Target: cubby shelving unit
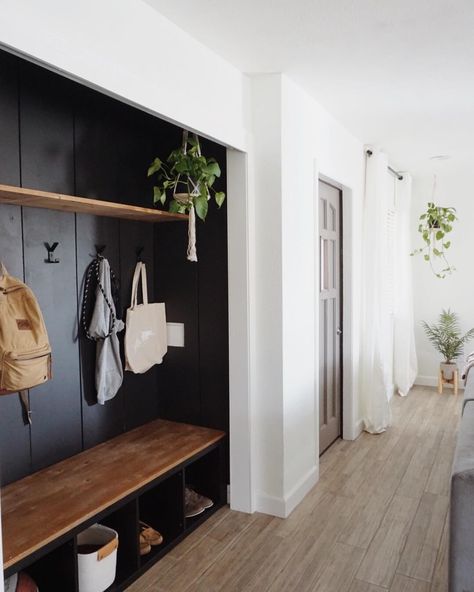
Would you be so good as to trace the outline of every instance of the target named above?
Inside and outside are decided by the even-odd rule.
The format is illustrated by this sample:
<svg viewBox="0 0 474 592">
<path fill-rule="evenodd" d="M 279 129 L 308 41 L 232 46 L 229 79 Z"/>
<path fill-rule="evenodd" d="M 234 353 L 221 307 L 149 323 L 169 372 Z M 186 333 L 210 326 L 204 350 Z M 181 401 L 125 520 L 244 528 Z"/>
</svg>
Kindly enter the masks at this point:
<svg viewBox="0 0 474 592">
<path fill-rule="evenodd" d="M 0 184 L 0 203 L 29 207 L 57 210 L 74 213 L 91 214 L 98 216 L 117 218 L 151 223 L 177 221 L 184 221 L 188 219 L 187 214 L 175 214 L 160 210 L 100 200 L 48 192 L 32 189 Z"/>
<path fill-rule="evenodd" d="M 60 581 L 63 592 L 75 592 L 78 588 L 76 535 L 97 521 L 118 531 L 119 539 L 116 580 L 109 591 L 122 591 L 202 522 L 225 503 L 226 489 L 223 474 L 223 445 L 225 433 L 217 430 L 158 419 L 6 486 L 2 491 L 2 508 L 5 576 L 24 569 L 33 576 L 40 589 L 55 590 Z M 187 484 L 214 500 L 214 506 L 195 519 L 187 520 L 184 515 L 184 491 Z M 139 556 L 139 520 L 143 520 L 163 534 L 163 543 L 146 556 Z"/>
</svg>

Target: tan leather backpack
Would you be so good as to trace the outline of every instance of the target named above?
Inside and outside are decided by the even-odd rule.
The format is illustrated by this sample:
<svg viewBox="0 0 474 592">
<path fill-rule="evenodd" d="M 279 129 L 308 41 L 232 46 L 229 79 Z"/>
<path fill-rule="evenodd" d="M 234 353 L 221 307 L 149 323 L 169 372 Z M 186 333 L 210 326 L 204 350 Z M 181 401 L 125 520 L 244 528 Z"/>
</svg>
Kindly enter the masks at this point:
<svg viewBox="0 0 474 592">
<path fill-rule="evenodd" d="M 0 395 L 19 393 L 26 412 L 27 419 L 31 424 L 31 415 L 29 407 L 27 390 L 33 387 L 44 383 L 52 377 L 51 368 L 51 349 L 43 317 L 37 300 L 31 289 L 18 279 L 10 276 L 2 264 L 0 270 Z"/>
</svg>

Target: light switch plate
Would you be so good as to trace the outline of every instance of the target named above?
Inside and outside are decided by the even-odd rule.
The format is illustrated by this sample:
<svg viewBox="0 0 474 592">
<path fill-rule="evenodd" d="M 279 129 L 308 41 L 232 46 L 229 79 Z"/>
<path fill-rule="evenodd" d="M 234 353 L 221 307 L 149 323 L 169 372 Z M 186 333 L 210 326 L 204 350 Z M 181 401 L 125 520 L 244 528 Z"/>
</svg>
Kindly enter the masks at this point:
<svg viewBox="0 0 474 592">
<path fill-rule="evenodd" d="M 185 347 L 184 323 L 167 322 L 167 342 L 169 347 Z"/>
</svg>

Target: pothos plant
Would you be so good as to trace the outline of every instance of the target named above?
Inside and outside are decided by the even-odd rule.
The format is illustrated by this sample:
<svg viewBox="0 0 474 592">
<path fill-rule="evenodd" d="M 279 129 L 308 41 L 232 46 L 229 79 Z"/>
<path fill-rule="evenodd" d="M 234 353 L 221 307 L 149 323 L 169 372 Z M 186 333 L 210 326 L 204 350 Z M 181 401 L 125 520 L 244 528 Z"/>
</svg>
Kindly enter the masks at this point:
<svg viewBox="0 0 474 592">
<path fill-rule="evenodd" d="M 194 209 L 198 217 L 204 221 L 208 212 L 209 203 L 212 194 L 218 207 L 221 207 L 225 199 L 225 193 L 221 191 L 216 191 L 213 186 L 217 178 L 221 177 L 221 170 L 215 158 L 202 156 L 199 138 L 195 133 L 190 137 L 187 131 L 183 131 L 183 139 L 182 146 L 172 151 L 165 163 L 156 157 L 148 168 L 148 177 L 156 174 L 157 182 L 153 189 L 154 193 L 154 203 L 164 205 L 169 199 L 169 211 L 173 213 L 188 213 Z"/>
<path fill-rule="evenodd" d="M 419 222 L 418 231 L 421 235 L 424 242 L 423 247 L 414 250 L 410 255 L 422 254 L 425 261 L 429 262 L 432 270 L 435 275 L 440 278 L 444 278 L 456 269 L 448 263 L 446 252 L 451 247 L 451 241 L 446 238 L 453 228 L 453 223 L 457 220 L 455 208 L 437 206 L 432 202 L 428 202 L 427 209 L 419 218 Z M 442 268 L 438 270 L 437 262 L 441 262 Z"/>
</svg>

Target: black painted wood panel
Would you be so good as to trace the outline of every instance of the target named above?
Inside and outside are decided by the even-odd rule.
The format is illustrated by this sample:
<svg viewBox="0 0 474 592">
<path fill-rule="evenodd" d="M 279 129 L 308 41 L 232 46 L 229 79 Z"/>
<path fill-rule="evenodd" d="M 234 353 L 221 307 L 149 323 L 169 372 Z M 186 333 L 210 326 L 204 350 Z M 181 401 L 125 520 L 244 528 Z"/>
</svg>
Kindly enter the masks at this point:
<svg viewBox="0 0 474 592">
<path fill-rule="evenodd" d="M 169 348 L 163 364 L 159 371 L 159 416 L 167 419 L 198 424 L 202 424 L 199 379 L 198 269 L 198 264 L 186 261 L 187 235 L 187 225 L 160 225 L 155 229 L 156 241 L 156 269 L 155 282 L 158 299 L 166 303 L 167 319 L 170 322 L 184 323 L 185 341 L 185 348 Z"/>
<path fill-rule="evenodd" d="M 53 381 L 31 390 L 33 429 L 23 425 L 18 396 L 0 397 L 0 443 L 1 483 L 9 482 L 159 416 L 176 420 L 228 429 L 227 269 L 226 264 L 226 211 L 212 211 L 205 225 L 198 223 L 199 264 L 186 262 L 187 224 L 146 224 L 25 208 L 0 206 L 0 255 L 13 273 L 26 279 L 36 293 L 43 311 L 53 347 Z M 163 159 L 181 143 L 182 129 L 0 51 L 0 182 L 145 206 L 151 206 L 153 181 L 145 176 L 148 165 L 156 155 Z M 150 299 L 166 302 L 168 320 L 185 324 L 185 348 L 170 348 L 163 364 L 140 376 L 126 372 L 124 385 L 115 398 L 102 407 L 95 402 L 95 344 L 78 336 L 78 314 L 83 276 L 96 244 L 106 244 L 105 254 L 120 277 L 124 314 L 130 300 L 131 281 L 138 247 L 145 247 L 142 256 L 147 263 Z M 60 241 L 57 253 L 61 263 L 53 265 L 43 263 L 47 253 L 43 243 Z M 225 150 L 211 142 L 203 142 L 205 153 L 216 156 L 225 169 Z"/>
<path fill-rule="evenodd" d="M 156 271 L 154 264 L 153 226 L 137 222 L 132 222 L 120 220 L 121 287 L 121 293 L 125 320 L 126 310 L 130 305 L 132 279 L 137 260 L 137 248 L 143 248 L 142 259 L 147 267 L 148 290 L 149 302 L 153 302 L 155 297 L 154 291 L 153 278 Z M 125 428 L 128 430 L 143 424 L 158 416 L 157 376 L 155 367 L 144 374 L 135 374 L 126 370 L 122 388 L 123 392 L 125 411 Z"/>
<path fill-rule="evenodd" d="M 199 264 L 199 292 L 198 296 L 200 371 L 201 409 L 202 421 L 206 426 L 218 428 L 228 432 L 229 395 L 228 308 L 227 230 L 227 203 L 225 202 L 219 210 L 215 203 L 211 203 L 206 221 L 197 225 L 197 237 Z M 221 178 L 216 183 L 216 189 L 226 192 L 225 173 L 226 154 L 224 149 L 203 142 L 203 150 L 217 158 L 224 172 Z"/>
<path fill-rule="evenodd" d="M 20 185 L 20 179 L 19 125 L 19 113 L 18 106 L 19 98 L 18 87 L 19 83 L 18 76 L 18 62 L 14 57 L 4 52 L 0 52 L 0 183 L 5 184 Z"/>
<path fill-rule="evenodd" d="M 36 387 L 30 391 L 30 403 L 33 417 L 32 432 L 32 462 L 34 471 L 79 452 L 82 448 L 81 411 L 81 401 L 79 371 L 79 351 L 76 337 L 77 327 L 77 300 L 75 246 L 75 219 L 73 214 L 28 208 L 24 208 L 23 216 L 24 234 L 25 281 L 33 290 L 38 300 L 45 319 L 53 354 L 53 379 L 43 385 Z M 49 242 L 58 241 L 59 245 L 56 253 L 61 263 L 48 265 L 44 262 L 46 251 L 43 244 L 45 240 Z"/>
<path fill-rule="evenodd" d="M 76 195 L 109 201 L 119 201 L 117 197 L 119 188 L 118 180 L 119 168 L 117 144 L 120 133 L 120 122 L 117 116 L 118 109 L 115 101 L 88 89 L 77 86 L 75 97 L 76 108 L 75 119 L 75 147 Z"/>
<path fill-rule="evenodd" d="M 22 63 L 20 70 L 20 130 L 21 152 L 21 179 L 23 187 L 70 194 L 74 193 L 74 161 L 72 83 L 56 75 L 27 63 Z"/>
<path fill-rule="evenodd" d="M 84 448 L 88 448 L 124 432 L 123 390 L 119 390 L 116 396 L 104 405 L 98 405 L 95 383 L 96 351 L 96 343 L 86 338 L 81 328 L 79 332 L 82 398 L 83 438 Z M 95 245 L 107 245 L 103 254 L 108 260 L 114 273 L 119 277 L 119 220 L 86 215 L 77 215 L 76 223 L 77 239 L 77 278 L 79 289 L 79 312 L 82 305 L 84 283 L 86 271 L 96 252 Z M 90 316 L 93 300 L 89 299 L 91 304 L 88 310 L 87 317 L 90 321 Z"/>
<path fill-rule="evenodd" d="M 0 183 L 20 185 L 19 120 L 18 103 L 19 99 L 18 86 L 18 61 L 12 56 L 0 51 Z M 24 476 L 31 471 L 30 440 L 30 430 L 23 420 L 19 397 L 15 395 L 0 396 L 0 482 L 11 482 Z M 21 208 L 16 206 L 0 205 L 0 261 L 4 261 L 9 273 L 23 280 L 23 254 Z"/>
</svg>

